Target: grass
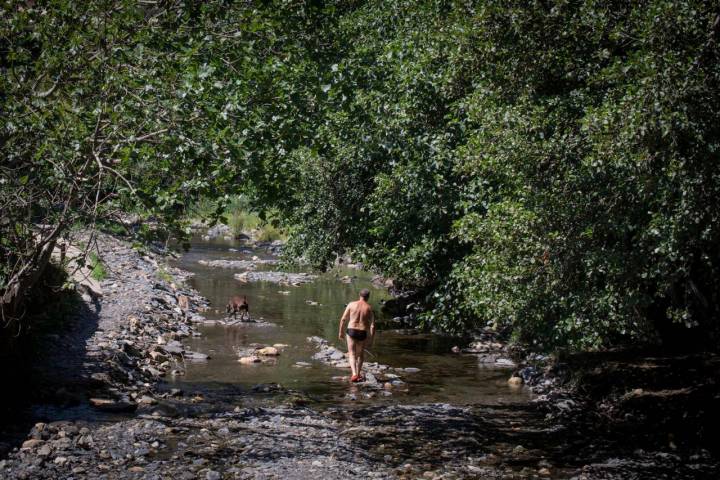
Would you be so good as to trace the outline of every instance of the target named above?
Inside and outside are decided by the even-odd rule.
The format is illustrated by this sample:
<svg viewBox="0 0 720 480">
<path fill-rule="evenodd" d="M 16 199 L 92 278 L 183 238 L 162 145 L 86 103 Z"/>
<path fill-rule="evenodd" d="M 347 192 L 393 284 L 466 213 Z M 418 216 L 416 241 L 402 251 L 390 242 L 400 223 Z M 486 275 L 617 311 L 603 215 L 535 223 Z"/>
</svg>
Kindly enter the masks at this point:
<svg viewBox="0 0 720 480">
<path fill-rule="evenodd" d="M 258 236 L 258 240 L 267 242 L 268 241 L 283 240 L 283 241 L 287 239 L 287 235 L 281 230 L 277 228 L 270 224 L 267 224 L 262 227 L 260 232 Z"/>
<path fill-rule="evenodd" d="M 228 224 L 234 236 L 244 232 L 249 232 L 260 227 L 262 222 L 258 216 L 244 210 L 232 210 L 228 216 Z"/>
<path fill-rule="evenodd" d="M 170 283 L 174 282 L 174 277 L 162 267 L 160 267 L 156 272 L 156 276 L 161 280 L 166 281 L 164 282 Z"/>
<path fill-rule="evenodd" d="M 89 255 L 90 259 L 91 277 L 96 280 L 99 281 L 105 280 L 107 278 L 108 274 L 107 270 L 104 264 L 95 252 L 91 252 Z"/>
<path fill-rule="evenodd" d="M 287 240 L 287 236 L 284 231 L 273 224 L 272 221 L 263 220 L 255 213 L 251 211 L 249 203 L 243 195 L 237 195 L 230 201 L 224 214 L 226 219 L 226 223 L 230 228 L 233 236 L 237 236 L 243 233 L 250 234 L 259 241 Z M 211 216 L 215 209 L 215 203 L 207 199 L 200 199 L 190 210 L 190 219 L 202 219 Z M 272 213 L 269 217 L 273 218 Z"/>
</svg>

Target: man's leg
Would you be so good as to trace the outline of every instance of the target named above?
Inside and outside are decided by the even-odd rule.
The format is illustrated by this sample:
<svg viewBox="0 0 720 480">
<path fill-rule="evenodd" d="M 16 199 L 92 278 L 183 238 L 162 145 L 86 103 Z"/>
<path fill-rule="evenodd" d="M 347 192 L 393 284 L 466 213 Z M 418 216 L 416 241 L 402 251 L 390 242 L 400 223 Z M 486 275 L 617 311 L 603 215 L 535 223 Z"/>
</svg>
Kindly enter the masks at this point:
<svg viewBox="0 0 720 480">
<path fill-rule="evenodd" d="M 364 347 L 365 341 L 355 341 L 355 347 L 356 369 L 357 375 L 362 376 L 362 369 L 364 354 Z"/>
<path fill-rule="evenodd" d="M 353 377 L 357 375 L 357 369 L 356 371 L 357 366 L 355 352 L 355 346 L 357 342 L 348 335 L 346 333 L 346 337 L 348 349 L 348 359 L 350 364 L 351 370 L 351 374 Z"/>
</svg>

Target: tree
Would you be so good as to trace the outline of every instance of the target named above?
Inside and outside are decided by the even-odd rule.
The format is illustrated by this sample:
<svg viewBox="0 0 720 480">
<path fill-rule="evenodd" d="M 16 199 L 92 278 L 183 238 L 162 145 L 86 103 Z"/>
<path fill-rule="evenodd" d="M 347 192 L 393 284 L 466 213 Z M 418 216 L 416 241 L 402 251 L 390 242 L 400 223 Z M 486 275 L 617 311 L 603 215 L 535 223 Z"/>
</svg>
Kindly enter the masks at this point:
<svg viewBox="0 0 720 480">
<path fill-rule="evenodd" d="M 29 2 L 4 3 L 0 31 L 0 96 L 2 100 L 0 198 L 3 213 L 0 222 L 0 288 L 3 314 L 9 321 L 20 316 L 23 298 L 42 273 L 57 240 L 78 223 L 92 227 L 99 221 L 133 214 L 152 219 L 169 234 L 181 237 L 186 234 L 182 221 L 184 209 L 201 195 L 218 201 L 217 218 L 230 194 L 247 189 L 259 200 L 276 198 L 282 191 L 281 171 L 286 153 L 307 136 L 305 128 L 314 110 L 314 93 L 321 90 L 315 81 L 314 58 L 320 56 L 319 10 L 313 7 L 295 8 L 280 1 L 256 7 L 246 4 L 165 2 L 161 5 L 125 0 L 100 0 L 91 2 L 59 2 L 44 6 Z"/>
</svg>

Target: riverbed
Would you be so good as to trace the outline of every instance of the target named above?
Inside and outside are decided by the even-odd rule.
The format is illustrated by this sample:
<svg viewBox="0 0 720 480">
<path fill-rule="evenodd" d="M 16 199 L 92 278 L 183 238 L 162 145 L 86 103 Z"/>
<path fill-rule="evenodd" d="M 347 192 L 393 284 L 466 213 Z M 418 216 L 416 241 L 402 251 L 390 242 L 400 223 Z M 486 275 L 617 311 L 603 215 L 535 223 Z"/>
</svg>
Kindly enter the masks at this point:
<svg viewBox="0 0 720 480">
<path fill-rule="evenodd" d="M 403 380 L 380 381 L 373 387 L 348 384 L 346 369 L 329 366 L 318 350 L 332 351 L 332 356 L 343 358 L 336 325 L 345 303 L 356 298 L 359 289 L 370 286 L 370 274 L 350 268 L 332 271 L 294 287 L 265 282 L 245 283 L 235 277 L 238 271 L 207 266 L 206 262 L 250 260 L 262 268 L 281 268 L 254 259 L 274 260 L 263 248 L 222 241 L 198 242 L 175 262 L 181 269 L 167 265 L 167 257 L 136 249 L 124 240 L 103 235 L 99 240 L 100 252 L 110 268 L 101 299 L 73 294 L 75 309 L 26 356 L 10 364 L 9 400 L 0 432 L 0 478 L 29 480 L 62 478 L 113 479 L 163 478 L 186 479 L 324 478 L 487 479 L 573 478 L 591 480 L 656 478 L 673 479 L 718 478 L 718 459 L 706 447 L 655 433 L 656 425 L 641 421 L 643 417 L 623 416 L 625 423 L 605 421 L 588 408 L 587 399 L 555 386 L 532 395 L 527 387 L 511 387 L 506 380 L 513 370 L 487 361 L 496 353 L 452 354 L 454 345 L 466 346 L 467 339 L 392 330 L 380 315 L 380 304 L 387 295 L 382 289 L 373 289 L 371 299 L 382 326 L 369 359 L 386 366 L 382 376 Z M 222 306 L 231 294 L 247 294 L 254 323 L 223 326 Z M 282 343 L 280 355 L 249 366 L 238 362 L 238 351 Z M 605 382 L 591 381 L 590 386 L 627 384 L 635 389 L 625 399 L 643 399 L 630 363 Z M 695 377 L 710 378 L 718 368 L 712 356 L 703 363 L 696 360 L 670 369 L 685 377 L 700 365 Z M 642 360 L 642 371 L 668 372 L 660 358 Z M 662 413 L 666 405 L 650 410 L 641 406 L 630 415 Z M 588 371 L 601 375 L 603 360 Z M 688 402 L 674 402 L 685 412 Z M 191 306 L 183 312 L 181 299 Z M 684 425 L 693 417 L 681 416 Z"/>
<path fill-rule="evenodd" d="M 268 282 L 242 282 L 234 277 L 241 269 L 210 267 L 203 263 L 215 260 L 244 261 L 275 259 L 265 248 L 257 248 L 240 241 L 195 239 L 177 263 L 178 267 L 194 274 L 189 280 L 190 285 L 210 301 L 211 308 L 202 314 L 210 321 L 226 319 L 224 306 L 231 295 L 247 295 L 251 316 L 257 323 L 203 325 L 198 328 L 202 335 L 189 340 L 190 349 L 210 355 L 210 361 L 188 363 L 185 375 L 171 382 L 172 386 L 230 400 L 233 395 L 250 392 L 259 384 L 279 384 L 307 395 L 320 403 L 357 402 L 348 383 L 337 378 L 346 375 L 347 371 L 312 360 L 317 347 L 306 340 L 313 335 L 324 338 L 336 347 L 346 351 L 346 344 L 337 337 L 339 319 L 347 303 L 357 299 L 359 290 L 366 287 L 372 291 L 370 299 L 380 327 L 366 360 L 400 368 L 420 369 L 403 377 L 407 388 L 394 390 L 391 395 L 374 397 L 366 402 L 407 403 L 425 403 L 444 402 L 458 404 L 479 403 L 488 404 L 506 404 L 530 401 L 531 395 L 527 389 L 509 387 L 507 380 L 513 369 L 480 363 L 476 355 L 451 353 L 452 346 L 463 346 L 467 339 L 381 327 L 390 324 L 381 312 L 381 303 L 389 298 L 386 289 L 373 287 L 370 273 L 355 268 L 339 267 L 320 275 L 314 282 L 291 286 Z M 238 363 L 238 351 L 256 344 L 284 344 L 281 355 L 271 362 L 246 365 Z M 257 269 L 282 269 L 274 265 L 259 265 Z M 299 368 L 298 362 L 311 364 Z"/>
</svg>

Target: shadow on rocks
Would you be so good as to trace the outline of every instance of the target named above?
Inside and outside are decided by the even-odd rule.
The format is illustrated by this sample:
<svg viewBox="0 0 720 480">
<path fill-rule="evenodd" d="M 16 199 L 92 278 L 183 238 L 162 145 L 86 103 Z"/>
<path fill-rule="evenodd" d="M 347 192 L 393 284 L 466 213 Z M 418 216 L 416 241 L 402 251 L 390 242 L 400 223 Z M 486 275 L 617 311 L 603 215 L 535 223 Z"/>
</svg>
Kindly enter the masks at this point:
<svg viewBox="0 0 720 480">
<path fill-rule="evenodd" d="M 3 393 L 0 397 L 0 458 L 5 457 L 9 451 L 20 444 L 36 422 L 50 422 L 72 418 L 86 418 L 91 413 L 86 406 L 86 400 L 93 387 L 88 370 L 92 354 L 87 342 L 97 330 L 100 304 L 96 299 L 87 302 L 74 290 L 57 290 L 47 286 L 42 293 L 34 295 L 22 322 L 23 328 L 14 332 L 2 331 L 0 355 L 0 377 L 4 381 Z"/>
</svg>

